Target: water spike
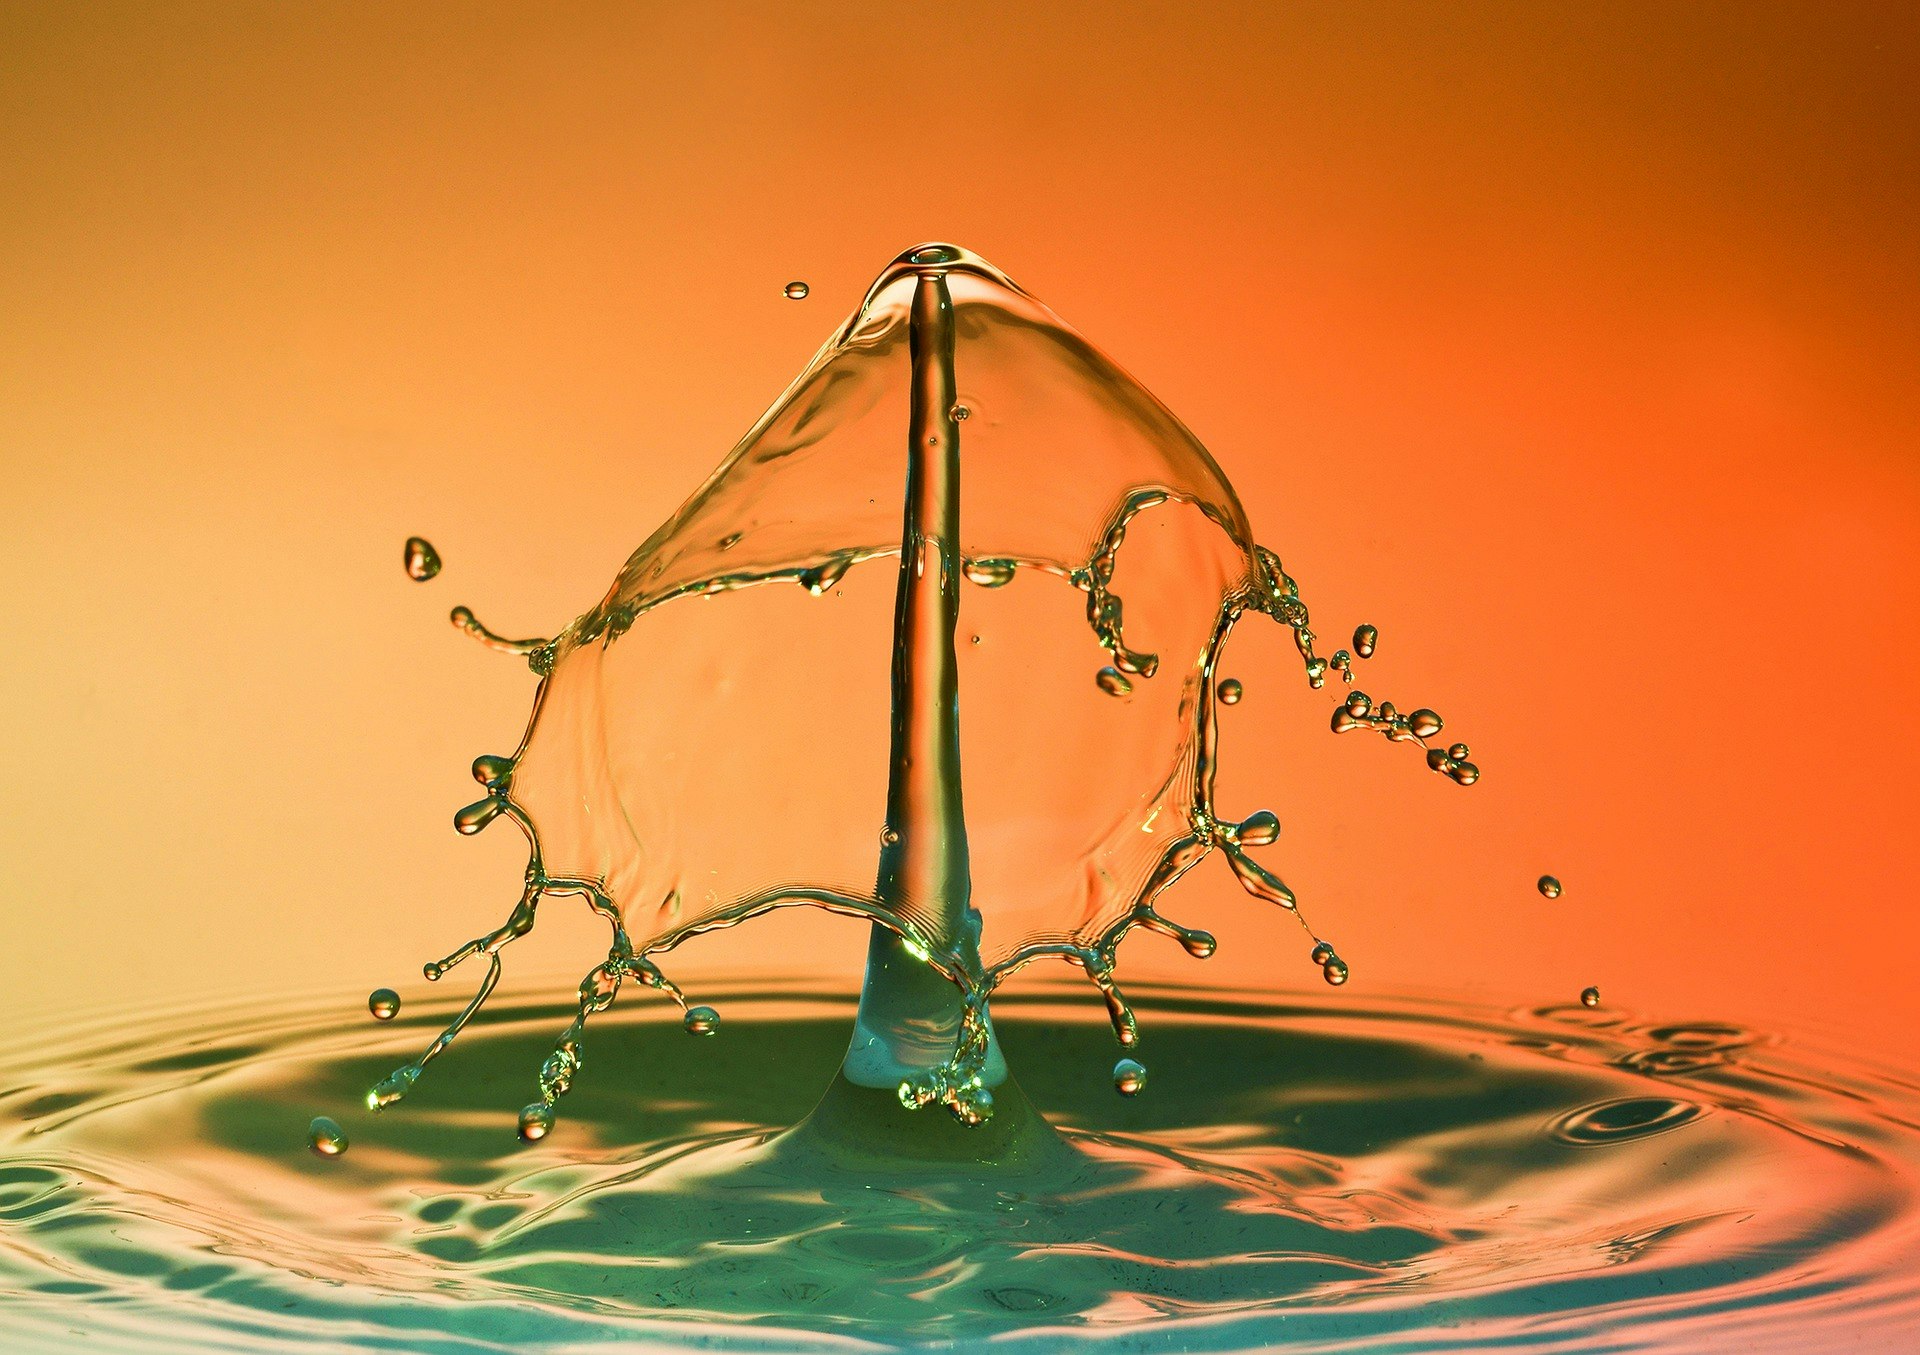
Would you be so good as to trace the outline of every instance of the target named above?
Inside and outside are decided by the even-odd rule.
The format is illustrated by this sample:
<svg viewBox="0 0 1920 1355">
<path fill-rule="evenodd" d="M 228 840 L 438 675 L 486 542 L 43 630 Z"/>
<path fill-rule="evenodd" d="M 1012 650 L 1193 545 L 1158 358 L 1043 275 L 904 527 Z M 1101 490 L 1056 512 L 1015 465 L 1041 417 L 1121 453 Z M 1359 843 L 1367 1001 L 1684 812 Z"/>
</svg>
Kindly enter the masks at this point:
<svg viewBox="0 0 1920 1355">
<path fill-rule="evenodd" d="M 463 606 L 454 606 L 450 613 L 450 621 L 457 628 L 486 647 L 502 652 L 530 656 L 550 645 L 551 641 L 544 638 L 513 640 L 500 636 L 481 623 L 470 608 Z"/>
<path fill-rule="evenodd" d="M 1267 902 L 1291 911 L 1297 911 L 1297 900 L 1294 894 L 1280 879 L 1251 858 L 1235 843 L 1223 841 L 1222 847 L 1237 878 L 1248 893 Z"/>
</svg>

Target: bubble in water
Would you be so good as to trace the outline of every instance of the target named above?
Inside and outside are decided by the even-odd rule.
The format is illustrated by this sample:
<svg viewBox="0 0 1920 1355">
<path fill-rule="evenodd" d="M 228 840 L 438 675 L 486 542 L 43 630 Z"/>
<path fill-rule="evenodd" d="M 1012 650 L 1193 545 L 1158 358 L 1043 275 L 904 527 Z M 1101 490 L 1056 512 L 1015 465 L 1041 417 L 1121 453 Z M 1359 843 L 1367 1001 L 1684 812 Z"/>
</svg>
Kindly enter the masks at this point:
<svg viewBox="0 0 1920 1355">
<path fill-rule="evenodd" d="M 1361 659 L 1371 658 L 1376 648 L 1378 632 L 1376 627 L 1370 624 L 1362 624 L 1355 629 L 1352 639 L 1352 652 Z"/>
<path fill-rule="evenodd" d="M 784 294 L 788 299 L 797 300 L 804 299 L 810 294 L 810 288 L 806 282 L 799 280 L 789 281 L 784 290 Z"/>
<path fill-rule="evenodd" d="M 553 1109 L 544 1102 L 535 1102 L 524 1107 L 518 1117 L 518 1135 L 522 1141 L 531 1143 L 545 1138 L 551 1130 L 555 1121 Z"/>
<path fill-rule="evenodd" d="M 1328 959 L 1323 966 L 1323 976 L 1328 985 L 1337 986 L 1345 984 L 1350 976 L 1347 964 L 1336 955 Z"/>
<path fill-rule="evenodd" d="M 1600 992 L 1597 986 L 1589 986 L 1583 990 L 1580 996 L 1581 1003 L 1588 1008 L 1596 1008 L 1600 1002 Z"/>
<path fill-rule="evenodd" d="M 1561 896 L 1563 887 L 1559 879 L 1551 875 L 1542 875 L 1537 882 L 1538 892 L 1547 899 L 1556 899 Z"/>
<path fill-rule="evenodd" d="M 1107 666 L 1099 669 L 1096 675 L 1096 681 L 1100 688 L 1110 695 L 1118 697 L 1129 695 L 1133 690 L 1133 685 L 1130 679 L 1113 666 Z"/>
<path fill-rule="evenodd" d="M 432 579 L 442 570 L 442 560 L 432 544 L 423 538 L 415 536 L 407 539 L 404 546 L 403 561 L 407 575 L 415 581 L 422 582 Z"/>
<path fill-rule="evenodd" d="M 393 989 L 383 987 L 375 990 L 369 995 L 368 1006 L 370 1013 L 377 1019 L 383 1021 L 392 1020 L 400 1010 L 401 1000 L 398 994 Z"/>
<path fill-rule="evenodd" d="M 690 1035 L 712 1035 L 718 1030 L 720 1022 L 719 1012 L 709 1006 L 695 1006 L 687 1009 L 683 1017 L 683 1027 Z"/>
<path fill-rule="evenodd" d="M 1407 725 L 1410 732 L 1421 738 L 1430 737 L 1442 729 L 1443 723 L 1440 716 L 1432 710 L 1423 708 L 1413 711 L 1407 718 Z"/>
<path fill-rule="evenodd" d="M 1122 1058 L 1116 1064 L 1113 1071 L 1113 1080 L 1115 1088 L 1121 1095 L 1129 1097 L 1137 1095 L 1146 1085 L 1147 1071 L 1141 1063 L 1131 1058 Z"/>
<path fill-rule="evenodd" d="M 308 1143 L 311 1150 L 318 1156 L 330 1158 L 339 1156 L 347 1151 L 349 1142 L 342 1128 L 331 1118 L 321 1116 L 313 1119 L 309 1128 Z"/>
<path fill-rule="evenodd" d="M 1241 700 L 1244 689 L 1240 680 L 1233 678 L 1226 678 L 1220 682 L 1217 690 L 1218 698 L 1222 704 L 1229 705 L 1237 704 Z"/>
</svg>

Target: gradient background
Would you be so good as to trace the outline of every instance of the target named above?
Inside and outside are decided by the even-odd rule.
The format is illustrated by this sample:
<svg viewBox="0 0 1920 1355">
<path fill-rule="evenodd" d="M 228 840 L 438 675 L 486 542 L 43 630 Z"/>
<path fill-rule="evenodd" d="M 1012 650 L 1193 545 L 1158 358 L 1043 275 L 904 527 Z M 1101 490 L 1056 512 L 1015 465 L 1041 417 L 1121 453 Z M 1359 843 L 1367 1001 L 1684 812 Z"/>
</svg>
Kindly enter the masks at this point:
<svg viewBox="0 0 1920 1355">
<path fill-rule="evenodd" d="M 13 5 L 0 10 L 0 972 L 0 1006 L 50 1009 L 340 984 L 424 991 L 417 966 L 505 915 L 524 859 L 512 833 L 462 841 L 448 827 L 474 753 L 512 747 L 533 685 L 522 665 L 481 653 L 443 621 L 457 601 L 508 633 L 550 633 L 582 608 L 797 371 L 893 253 L 924 238 L 955 239 L 995 261 L 1143 380 L 1210 445 L 1335 644 L 1361 619 L 1382 629 L 1367 689 L 1441 711 L 1487 772 L 1463 792 L 1377 739 L 1340 739 L 1274 639 L 1238 651 L 1249 698 L 1231 715 L 1223 804 L 1275 807 L 1288 827 L 1276 861 L 1356 971 L 1347 996 L 1416 986 L 1535 1004 L 1600 983 L 1610 1003 L 1661 1018 L 1735 1018 L 1843 1036 L 1912 1063 L 1920 1020 L 1914 875 L 1920 595 L 1920 12 L 1906 5 L 1026 6 Z M 1209 865 L 1171 911 L 1222 936 L 1208 969 L 1153 937 L 1131 943 L 1126 973 L 1317 988 L 1294 928 Z M 777 968 L 802 945 L 851 983 L 865 942 L 857 923 L 792 915 L 687 948 L 679 973 Z M 512 965 L 509 987 L 562 995 L 603 944 L 575 910 L 557 907 Z M 402 577 L 400 542 L 417 531 L 441 547 L 447 572 L 424 588 Z M 1531 886 L 1548 869 L 1568 884 L 1550 905 Z"/>
</svg>

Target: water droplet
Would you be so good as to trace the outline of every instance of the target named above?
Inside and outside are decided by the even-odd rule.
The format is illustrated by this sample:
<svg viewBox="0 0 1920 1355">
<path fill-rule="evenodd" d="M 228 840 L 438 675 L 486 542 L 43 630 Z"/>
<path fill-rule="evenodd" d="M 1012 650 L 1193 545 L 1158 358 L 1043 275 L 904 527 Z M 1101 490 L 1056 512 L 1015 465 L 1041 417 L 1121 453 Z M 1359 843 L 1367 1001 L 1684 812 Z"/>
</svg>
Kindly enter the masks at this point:
<svg viewBox="0 0 1920 1355">
<path fill-rule="evenodd" d="M 691 1035 L 711 1035 L 718 1031 L 721 1018 L 716 1010 L 708 1006 L 695 1006 L 686 1010 L 683 1019 L 683 1027 Z"/>
<path fill-rule="evenodd" d="M 316 1155 L 329 1158 L 337 1157 L 346 1152 L 350 1144 L 342 1128 L 331 1118 L 322 1116 L 312 1119 L 309 1129 L 308 1143 L 310 1148 Z"/>
<path fill-rule="evenodd" d="M 1312 962 L 1317 966 L 1323 966 L 1335 957 L 1335 950 L 1330 944 L 1324 941 L 1320 941 L 1313 947 L 1310 957 Z"/>
<path fill-rule="evenodd" d="M 1352 645 L 1353 653 L 1361 659 L 1371 658 L 1376 648 L 1378 633 L 1377 628 L 1369 624 L 1362 624 L 1353 632 Z"/>
<path fill-rule="evenodd" d="M 960 251 L 951 245 L 937 243 L 922 246 L 911 252 L 907 257 L 908 262 L 916 264 L 932 264 L 956 262 L 960 257 Z"/>
<path fill-rule="evenodd" d="M 949 411 L 951 418 L 955 421 L 963 421 L 970 417 L 972 411 L 969 406 L 962 404 L 955 404 Z"/>
<path fill-rule="evenodd" d="M 810 293 L 809 285 L 805 282 L 800 280 L 795 280 L 788 283 L 784 289 L 784 295 L 789 299 L 796 300 L 805 299 Z"/>
<path fill-rule="evenodd" d="M 1328 959 L 1323 966 L 1323 976 L 1328 984 L 1334 986 L 1340 986 L 1347 982 L 1349 975 L 1348 965 L 1336 955 Z"/>
<path fill-rule="evenodd" d="M 1096 682 L 1102 690 L 1113 696 L 1124 697 L 1133 691 L 1133 683 L 1115 667 L 1108 666 L 1100 669 L 1096 675 Z"/>
<path fill-rule="evenodd" d="M 475 759 L 472 765 L 472 773 L 476 781 L 490 788 L 508 783 L 511 779 L 515 765 L 512 759 L 496 755 L 482 755 Z"/>
<path fill-rule="evenodd" d="M 535 1102 L 524 1107 L 518 1116 L 518 1135 L 522 1141 L 531 1143 L 545 1138 L 553 1127 L 555 1118 L 552 1108 L 543 1102 Z"/>
<path fill-rule="evenodd" d="M 983 587 L 992 588 L 1000 587 L 1011 581 L 1016 573 L 1015 561 L 1001 559 L 968 560 L 963 566 L 963 573 L 970 582 Z"/>
<path fill-rule="evenodd" d="M 1458 761 L 1468 758 L 1470 754 L 1469 746 L 1464 743 L 1456 743 L 1446 750 L 1447 757 L 1453 760 Z"/>
<path fill-rule="evenodd" d="M 1350 716 L 1357 718 L 1368 716 L 1372 708 L 1370 697 L 1365 692 L 1356 690 L 1349 694 L 1344 704 L 1345 709 Z"/>
<path fill-rule="evenodd" d="M 1477 782 L 1480 776 L 1480 771 L 1476 764 L 1469 761 L 1457 763 L 1449 773 L 1456 782 L 1462 785 L 1471 785 Z"/>
<path fill-rule="evenodd" d="M 1121 1095 L 1129 1097 L 1137 1095 L 1146 1086 L 1147 1072 L 1142 1064 L 1131 1058 L 1122 1058 L 1115 1064 L 1113 1072 L 1113 1080 L 1115 1088 Z"/>
<path fill-rule="evenodd" d="M 465 806 L 454 815 L 453 823 L 456 831 L 464 835 L 472 835 L 481 831 L 497 818 L 505 809 L 506 802 L 502 797 L 490 795 L 482 800 Z"/>
<path fill-rule="evenodd" d="M 1600 992 L 1597 986 L 1589 986 L 1583 990 L 1580 996 L 1581 1004 L 1589 1008 L 1596 1008 L 1600 1002 Z"/>
<path fill-rule="evenodd" d="M 1277 839 L 1281 831 L 1281 825 L 1275 814 L 1269 810 L 1260 810 L 1252 814 L 1235 827 L 1235 836 L 1242 845 L 1257 846 L 1270 844 Z"/>
<path fill-rule="evenodd" d="M 1226 678 L 1219 683 L 1217 690 L 1218 698 L 1221 703 L 1227 705 L 1233 705 L 1238 703 L 1242 697 L 1244 689 L 1240 680 L 1233 678 Z"/>
<path fill-rule="evenodd" d="M 370 1089 L 365 1098 L 368 1109 L 374 1111 L 384 1110 L 402 1099 L 419 1077 L 420 1067 L 416 1063 L 401 1067 Z"/>
<path fill-rule="evenodd" d="M 1558 899 L 1562 893 L 1562 885 L 1559 879 L 1551 875 L 1542 875 L 1537 882 L 1537 889 L 1542 896 L 1549 899 Z"/>
<path fill-rule="evenodd" d="M 1193 929 L 1181 932 L 1179 940 L 1188 953 L 1196 958 L 1205 959 L 1211 957 L 1217 949 L 1217 941 L 1213 934 L 1203 930 Z"/>
<path fill-rule="evenodd" d="M 433 578 L 442 570 L 442 560 L 432 544 L 423 538 L 415 536 L 407 539 L 404 547 L 403 562 L 407 575 L 416 582 L 423 582 Z"/>
<path fill-rule="evenodd" d="M 1441 731 L 1444 722 L 1437 713 L 1429 709 L 1422 708 L 1414 711 L 1407 716 L 1407 728 L 1413 734 L 1422 738 L 1430 737 Z"/>
<path fill-rule="evenodd" d="M 397 1015 L 402 1002 L 397 992 L 388 988 L 378 988 L 369 995 L 368 1006 L 370 1013 L 377 1019 L 383 1021 L 391 1020 Z"/>
</svg>

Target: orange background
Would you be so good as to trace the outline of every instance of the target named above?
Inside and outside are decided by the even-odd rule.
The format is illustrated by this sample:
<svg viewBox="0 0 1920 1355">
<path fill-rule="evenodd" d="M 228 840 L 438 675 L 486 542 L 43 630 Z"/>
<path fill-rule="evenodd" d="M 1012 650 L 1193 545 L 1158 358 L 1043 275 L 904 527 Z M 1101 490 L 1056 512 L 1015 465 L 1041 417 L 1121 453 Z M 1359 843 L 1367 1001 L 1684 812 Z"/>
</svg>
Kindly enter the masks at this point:
<svg viewBox="0 0 1920 1355">
<path fill-rule="evenodd" d="M 474 794 L 466 762 L 517 738 L 532 680 L 444 624 L 456 601 L 508 634 L 547 633 L 598 598 L 616 569 L 798 370 L 890 256 L 922 238 L 952 238 L 1000 265 L 1143 380 L 1209 444 L 1336 644 L 1361 619 L 1382 628 L 1367 690 L 1441 711 L 1487 772 L 1464 792 L 1374 738 L 1336 740 L 1274 633 L 1235 649 L 1248 699 L 1228 716 L 1224 808 L 1274 807 L 1287 829 L 1272 858 L 1355 968 L 1348 994 L 1418 986 L 1528 1003 L 1568 1000 L 1589 981 L 1635 1012 L 1837 1029 L 1887 1057 L 1912 1059 L 1919 1016 L 1912 725 L 1920 705 L 1920 256 L 1919 22 L 1908 6 L 807 6 L 9 6 L 0 20 L 0 708 L 5 735 L 0 1005 L 68 1006 L 398 980 L 506 913 L 523 859 L 510 833 L 458 840 L 447 815 Z M 1124 973 L 1317 987 L 1295 931 L 1209 864 L 1167 911 L 1220 932 L 1222 954 L 1201 970 L 1165 940 L 1134 940 Z M 856 923 L 789 916 L 688 947 L 682 973 L 778 966 L 804 942 L 851 983 L 864 943 Z M 588 967 L 601 933 L 561 908 L 512 966 L 517 989 Z M 401 576 L 400 542 L 417 531 L 440 546 L 447 572 L 425 588 Z M 1568 885 L 1551 905 L 1531 885 L 1549 869 Z"/>
</svg>

